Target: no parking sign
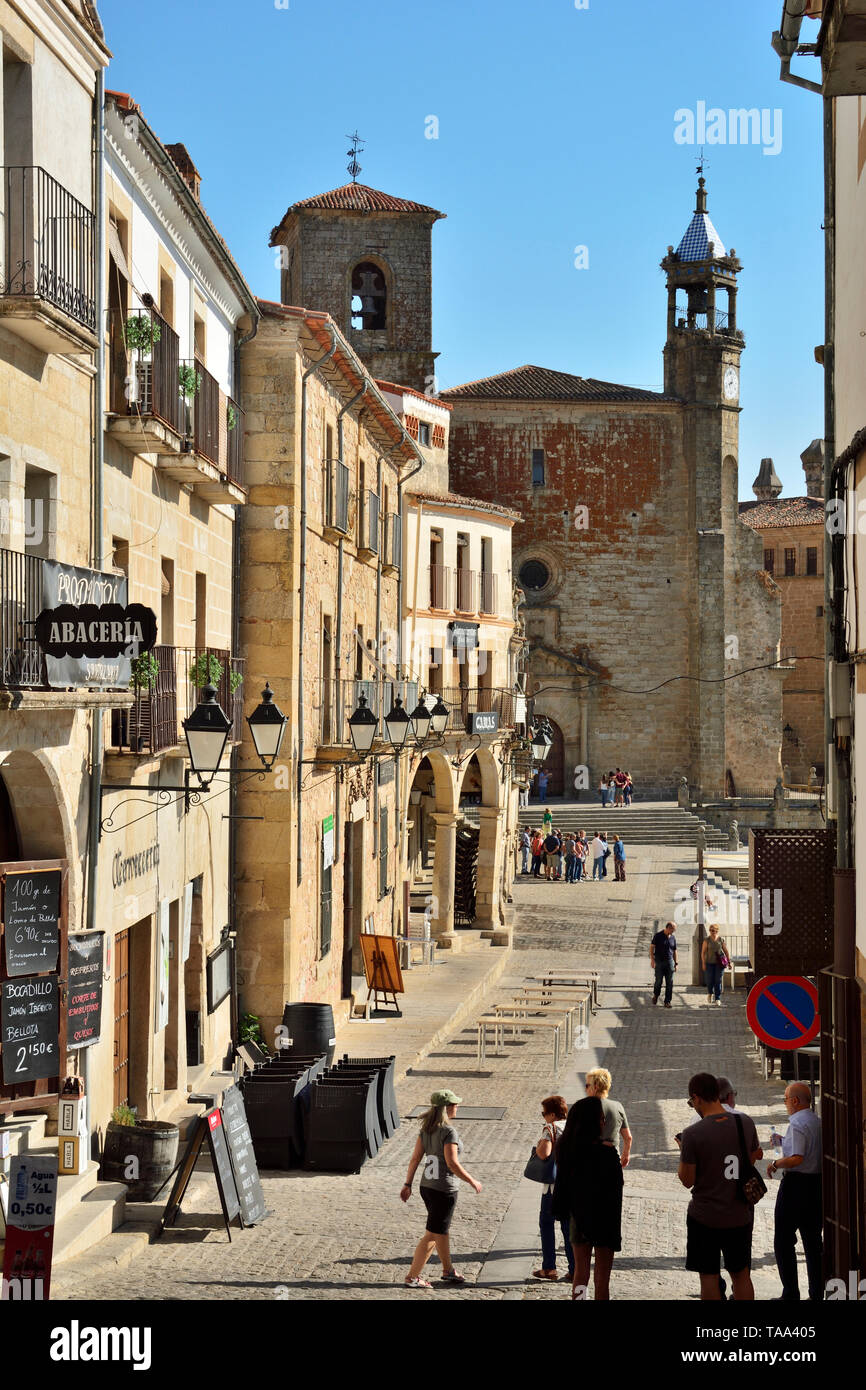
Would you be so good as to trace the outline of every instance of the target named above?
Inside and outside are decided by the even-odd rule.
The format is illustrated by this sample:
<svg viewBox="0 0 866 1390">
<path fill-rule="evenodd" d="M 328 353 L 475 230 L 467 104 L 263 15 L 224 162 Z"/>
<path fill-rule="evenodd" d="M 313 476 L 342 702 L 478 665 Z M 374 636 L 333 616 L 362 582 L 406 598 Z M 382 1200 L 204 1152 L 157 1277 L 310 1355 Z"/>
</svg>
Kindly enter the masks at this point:
<svg viewBox="0 0 866 1390">
<path fill-rule="evenodd" d="M 810 1044 L 820 1031 L 820 1021 L 817 990 L 809 980 L 803 977 L 767 976 L 757 982 L 750 991 L 747 1002 L 747 1017 L 751 1028 L 760 1041 L 775 1050 L 793 1050 Z"/>
</svg>

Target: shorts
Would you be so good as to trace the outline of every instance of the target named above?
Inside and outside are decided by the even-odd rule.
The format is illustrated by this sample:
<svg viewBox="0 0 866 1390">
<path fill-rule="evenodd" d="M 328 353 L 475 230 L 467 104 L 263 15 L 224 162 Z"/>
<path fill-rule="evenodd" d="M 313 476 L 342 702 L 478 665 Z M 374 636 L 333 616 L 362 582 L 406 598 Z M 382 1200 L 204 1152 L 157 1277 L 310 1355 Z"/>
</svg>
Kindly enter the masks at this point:
<svg viewBox="0 0 866 1390">
<path fill-rule="evenodd" d="M 418 1189 L 427 1210 L 426 1230 L 432 1234 L 444 1235 L 449 1231 L 457 1199 L 457 1193 L 444 1191 L 423 1185 Z"/>
<path fill-rule="evenodd" d="M 728 1273 L 734 1275 L 750 1268 L 753 1225 L 751 1221 L 742 1226 L 718 1228 L 708 1226 L 687 1215 L 687 1236 L 686 1269 L 704 1275 L 719 1275 L 722 1261 Z"/>
</svg>

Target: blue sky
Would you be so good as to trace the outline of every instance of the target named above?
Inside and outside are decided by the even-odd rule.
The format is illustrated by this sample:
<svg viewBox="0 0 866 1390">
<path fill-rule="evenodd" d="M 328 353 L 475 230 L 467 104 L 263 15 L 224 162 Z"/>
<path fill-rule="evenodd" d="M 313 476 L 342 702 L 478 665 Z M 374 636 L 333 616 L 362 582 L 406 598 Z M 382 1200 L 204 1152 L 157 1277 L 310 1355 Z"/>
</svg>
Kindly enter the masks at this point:
<svg viewBox="0 0 866 1390">
<path fill-rule="evenodd" d="M 113 54 L 107 85 L 132 94 L 160 139 L 185 143 L 202 175 L 202 199 L 256 293 L 278 299 L 278 275 L 267 236 L 291 202 L 346 183 L 346 133 L 358 129 L 366 141 L 360 182 L 435 206 L 449 215 L 434 228 L 434 338 L 441 389 L 529 362 L 621 383 L 661 387 L 666 301 L 659 261 L 685 230 L 694 208 L 698 148 L 675 142 L 675 112 L 705 107 L 781 110 L 781 150 L 765 155 L 760 144 L 706 144 L 709 210 L 723 243 L 743 260 L 738 319 L 746 337 L 741 386 L 740 496 L 748 497 L 762 456 L 773 456 L 786 494 L 805 492 L 799 454 L 823 429 L 823 377 L 812 350 L 823 338 L 821 98 L 781 82 L 770 39 L 781 18 L 782 0 L 591 0 L 579 10 L 573 0 L 443 0 L 427 6 L 395 0 L 242 0 L 100 1 L 99 9 Z M 577 246 L 587 247 L 588 269 L 575 269 Z M 424 137 L 430 115 L 438 118 L 438 139 Z M 794 69 L 808 74 L 814 60 L 798 59 Z"/>
</svg>

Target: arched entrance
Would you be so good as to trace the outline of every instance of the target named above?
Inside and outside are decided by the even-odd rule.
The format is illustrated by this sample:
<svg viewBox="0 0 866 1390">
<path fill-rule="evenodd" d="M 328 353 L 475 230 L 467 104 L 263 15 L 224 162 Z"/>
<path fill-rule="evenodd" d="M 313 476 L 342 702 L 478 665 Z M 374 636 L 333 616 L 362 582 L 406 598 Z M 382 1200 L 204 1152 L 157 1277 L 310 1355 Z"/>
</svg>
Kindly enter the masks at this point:
<svg viewBox="0 0 866 1390">
<path fill-rule="evenodd" d="M 565 773 L 564 738 L 560 725 L 548 718 L 549 727 L 553 737 L 553 744 L 543 766 L 548 775 L 547 798 L 566 796 Z"/>
<path fill-rule="evenodd" d="M 15 857 L 29 860 L 66 858 L 73 862 L 67 844 L 57 791 L 47 768 L 35 754 L 22 751 L 10 753 L 0 767 L 0 781 L 4 785 L 0 795 L 0 834 L 4 823 L 4 804 L 7 809 L 6 833 L 9 846 L 18 841 Z"/>
</svg>

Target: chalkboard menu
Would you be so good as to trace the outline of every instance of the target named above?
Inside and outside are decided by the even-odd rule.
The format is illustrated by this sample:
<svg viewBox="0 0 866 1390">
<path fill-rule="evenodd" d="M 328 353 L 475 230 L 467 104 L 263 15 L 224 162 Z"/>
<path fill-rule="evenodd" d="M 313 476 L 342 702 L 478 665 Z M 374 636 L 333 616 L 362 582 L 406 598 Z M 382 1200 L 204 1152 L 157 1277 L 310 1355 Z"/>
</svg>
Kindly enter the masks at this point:
<svg viewBox="0 0 866 1390">
<path fill-rule="evenodd" d="M 68 936 L 67 1051 L 97 1043 L 100 1037 L 103 982 L 104 932 L 90 932 L 85 934 Z"/>
<path fill-rule="evenodd" d="M 12 979 L 0 982 L 0 1044 L 2 1048 L 3 1082 L 14 1084 L 33 1081 L 39 1078 L 54 1078 L 60 1074 L 59 1051 L 59 981 L 57 977 L 40 978 L 32 976 L 24 979 Z"/>
<path fill-rule="evenodd" d="M 207 1123 L 210 1151 L 224 1214 L 227 1223 L 240 1213 L 240 1205 L 220 1110 L 216 1108 L 206 1113 L 204 1118 Z"/>
<path fill-rule="evenodd" d="M 59 952 L 59 923 L 62 873 L 59 869 L 40 872 L 36 871 L 10 872 L 6 874 L 3 895 L 3 913 L 6 974 L 11 977 L 28 976 L 56 970 Z"/>
<path fill-rule="evenodd" d="M 240 1204 L 241 1221 L 244 1226 L 252 1226 L 262 1221 L 268 1214 L 260 1181 L 242 1096 L 238 1086 L 231 1086 L 224 1094 L 222 1106 L 223 1124 Z"/>
</svg>

